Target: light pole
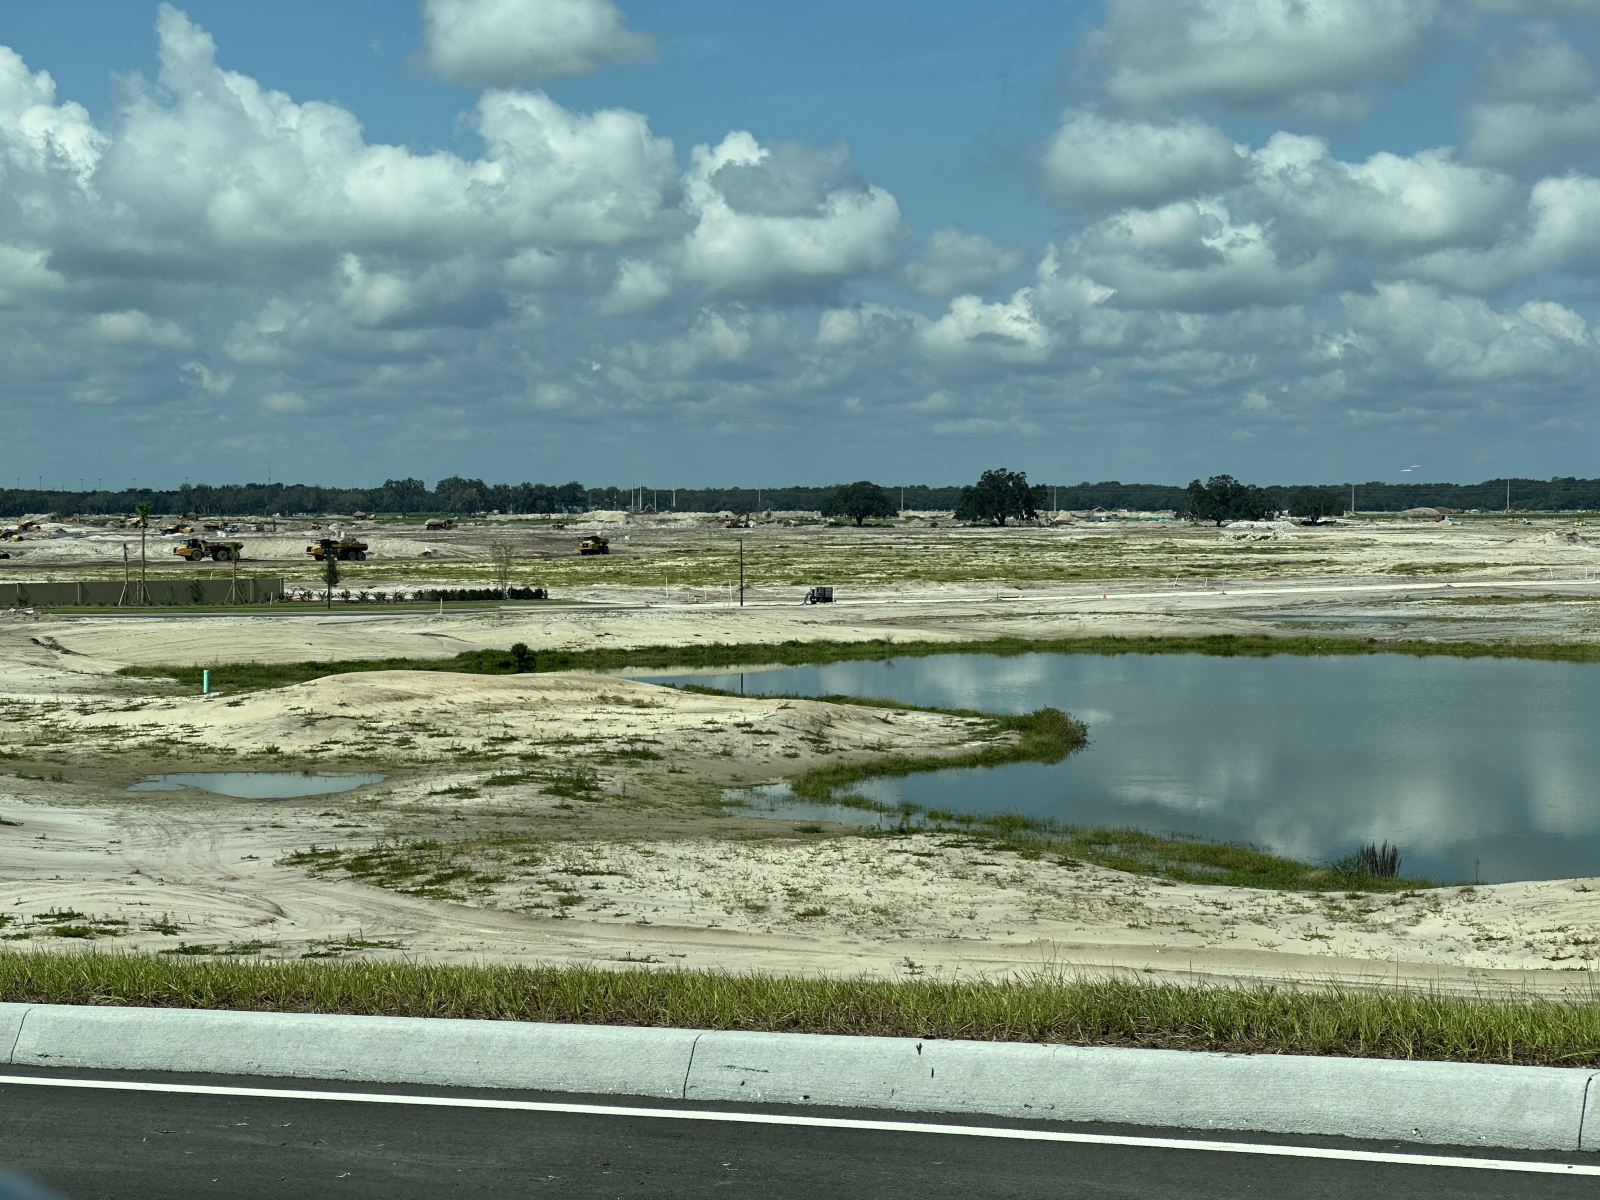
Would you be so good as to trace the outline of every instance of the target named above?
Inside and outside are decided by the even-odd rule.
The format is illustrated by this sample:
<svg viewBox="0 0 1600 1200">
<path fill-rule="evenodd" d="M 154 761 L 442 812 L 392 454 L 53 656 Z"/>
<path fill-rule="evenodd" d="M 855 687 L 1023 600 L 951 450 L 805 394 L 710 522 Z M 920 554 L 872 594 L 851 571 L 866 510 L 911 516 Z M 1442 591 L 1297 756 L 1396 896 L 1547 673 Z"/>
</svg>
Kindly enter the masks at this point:
<svg viewBox="0 0 1600 1200">
<path fill-rule="evenodd" d="M 745 578 L 744 565 L 744 540 L 741 536 L 739 540 L 739 606 L 744 607 Z"/>
</svg>

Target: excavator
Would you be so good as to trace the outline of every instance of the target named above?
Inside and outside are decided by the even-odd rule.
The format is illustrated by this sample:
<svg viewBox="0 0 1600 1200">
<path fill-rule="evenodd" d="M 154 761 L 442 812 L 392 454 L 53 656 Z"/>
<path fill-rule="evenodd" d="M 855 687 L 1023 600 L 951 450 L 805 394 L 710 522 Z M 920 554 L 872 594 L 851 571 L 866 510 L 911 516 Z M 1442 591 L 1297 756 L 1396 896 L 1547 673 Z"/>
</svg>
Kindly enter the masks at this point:
<svg viewBox="0 0 1600 1200">
<path fill-rule="evenodd" d="M 209 558 L 218 562 L 232 561 L 241 558 L 244 543 L 239 541 L 225 542 L 210 541 L 197 537 L 191 537 L 181 544 L 173 548 L 173 553 L 192 563 Z"/>
</svg>

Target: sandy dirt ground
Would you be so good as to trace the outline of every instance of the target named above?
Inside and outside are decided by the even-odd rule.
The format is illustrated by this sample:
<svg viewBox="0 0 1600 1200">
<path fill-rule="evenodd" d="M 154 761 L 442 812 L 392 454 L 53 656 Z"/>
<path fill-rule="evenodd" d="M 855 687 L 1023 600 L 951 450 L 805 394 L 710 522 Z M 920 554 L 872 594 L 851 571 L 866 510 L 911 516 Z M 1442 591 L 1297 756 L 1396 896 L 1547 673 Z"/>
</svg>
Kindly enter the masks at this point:
<svg viewBox="0 0 1600 1200">
<path fill-rule="evenodd" d="M 523 641 L 536 649 L 825 639 L 964 640 L 979 637 L 1233 632 L 1481 640 L 1591 641 L 1600 630 L 1600 554 L 1581 527 L 1426 527 L 1396 522 L 1391 530 L 1128 530 L 1106 578 L 860 580 L 832 606 L 801 607 L 786 584 L 759 584 L 744 608 L 679 597 L 642 584 L 596 583 L 571 590 L 590 605 L 459 612 L 293 610 L 270 615 L 61 616 L 13 611 L 0 623 L 0 944 L 18 950 L 72 946 L 298 957 L 401 956 L 438 961 L 583 961 L 886 976 L 988 977 L 1040 970 L 1133 970 L 1170 978 L 1328 980 L 1587 994 L 1600 935 L 1600 880 L 1541 881 L 1385 895 L 1311 895 L 1183 885 L 1001 850 L 958 836 L 856 837 L 844 829 L 753 817 L 717 805 L 722 788 L 779 779 L 818 763 L 903 751 L 958 754 L 986 735 L 977 723 L 939 715 L 755 698 L 697 696 L 604 676 L 478 677 L 414 671 L 340 676 L 247 696 L 182 696 L 172 683 L 116 675 L 122 665 L 444 656 Z M 379 771 L 385 780 L 351 792 L 296 800 L 233 800 L 198 791 L 127 793 L 147 773 L 224 769 Z M 1236 574 L 1162 575 L 1154 569 L 1175 537 L 1223 557 Z M 1243 553 L 1309 540 L 1305 563 Z M 1060 542 L 1114 535 L 1073 529 L 1023 533 Z M 949 561 L 950 543 L 935 547 L 902 563 Z"/>
</svg>

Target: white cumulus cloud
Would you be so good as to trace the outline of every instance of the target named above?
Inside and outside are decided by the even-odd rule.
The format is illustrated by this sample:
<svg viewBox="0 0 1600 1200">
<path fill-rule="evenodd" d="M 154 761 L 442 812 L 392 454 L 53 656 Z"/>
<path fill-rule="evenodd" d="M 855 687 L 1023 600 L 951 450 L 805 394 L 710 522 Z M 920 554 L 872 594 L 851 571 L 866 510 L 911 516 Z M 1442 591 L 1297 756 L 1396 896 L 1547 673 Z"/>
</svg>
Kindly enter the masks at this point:
<svg viewBox="0 0 1600 1200">
<path fill-rule="evenodd" d="M 236 377 L 230 373 L 214 372 L 204 364 L 197 361 L 183 363 L 179 375 L 187 382 L 199 387 L 205 392 L 220 396 L 230 392 Z"/>
<path fill-rule="evenodd" d="M 617 315 L 643 312 L 656 306 L 670 295 L 672 286 L 669 273 L 657 263 L 623 258 L 618 264 L 618 276 L 612 288 L 597 304 L 599 311 L 608 315 Z"/>
<path fill-rule="evenodd" d="M 748 132 L 731 132 L 716 146 L 696 145 L 685 181 L 685 206 L 696 222 L 682 246 L 681 257 L 683 273 L 718 291 L 741 293 L 827 290 L 845 279 L 882 270 L 892 261 L 902 222 L 898 203 L 885 189 L 856 180 L 844 170 L 844 150 L 817 151 L 801 146 L 764 147 Z"/>
<path fill-rule="evenodd" d="M 611 0 L 423 0 L 425 60 L 430 70 L 441 78 L 466 85 L 496 87 L 538 82 L 590 73 L 606 63 L 636 61 L 652 56 L 656 48 L 653 37 L 627 28 L 624 15 Z"/>
<path fill-rule="evenodd" d="M 987 286 L 1018 268 L 1022 262 L 1022 255 L 1018 250 L 1001 248 L 985 237 L 949 227 L 936 230 L 921 253 L 906 265 L 905 274 L 913 289 L 926 296 L 946 296 L 959 291 Z"/>
<path fill-rule="evenodd" d="M 1243 109 L 1289 108 L 1315 119 L 1345 119 L 1365 112 L 1359 90 L 1374 80 L 1394 79 L 1410 71 L 1436 46 L 1452 21 L 1467 15 L 1465 5 L 1457 9 L 1439 0 L 1108 0 L 1106 24 L 1089 43 L 1109 68 L 1106 91 L 1120 102 L 1157 105 L 1200 98 Z"/>
<path fill-rule="evenodd" d="M 1041 158 L 1041 173 L 1046 190 L 1052 198 L 1067 206 L 1155 206 L 1183 195 L 1211 191 L 1238 181 L 1246 164 L 1233 142 L 1214 126 L 1189 118 L 1163 123 L 1107 118 L 1085 110 L 1068 110 Z"/>
<path fill-rule="evenodd" d="M 672 144 L 651 134 L 645 117 L 621 109 L 575 114 L 540 93 L 489 92 L 479 100 L 475 121 L 489 152 L 481 160 L 365 142 L 358 120 L 344 108 L 319 102 L 302 103 L 216 65 L 214 40 L 179 11 L 165 4 L 158 17 L 163 91 L 141 89 L 131 97 L 119 135 L 107 145 L 95 179 L 99 190 L 115 195 L 119 220 L 111 229 L 143 252 L 184 258 L 205 244 L 275 254 L 285 247 L 380 248 L 416 253 L 532 241 L 558 245 L 611 244 L 651 229 L 676 184 Z"/>
<path fill-rule="evenodd" d="M 193 339 L 175 322 L 168 319 L 154 317 L 147 313 L 135 309 L 99 314 L 95 319 L 95 328 L 100 336 L 110 342 L 164 348 L 184 348 L 193 344 Z"/>
<path fill-rule="evenodd" d="M 1571 162 L 1576 153 L 1588 158 L 1600 144 L 1600 101 L 1591 64 L 1548 23 L 1541 22 L 1511 30 L 1493 41 L 1478 68 L 1475 100 L 1467 110 L 1468 136 L 1462 152 L 1469 160 L 1512 170 L 1545 170 Z"/>
<path fill-rule="evenodd" d="M 978 352 L 1014 361 L 1040 359 L 1050 349 L 1051 333 L 1033 310 L 1031 287 L 1018 290 L 1008 302 L 986 303 L 974 295 L 957 296 L 950 303 L 948 311 L 921 331 L 921 339 L 931 349 L 945 353 Z"/>
<path fill-rule="evenodd" d="M 1500 233 L 1502 221 L 1523 202 L 1524 190 L 1511 179 L 1491 170 L 1458 164 L 1448 150 L 1425 150 L 1407 158 L 1383 151 L 1358 164 L 1334 159 L 1322 139 L 1278 133 L 1254 156 L 1255 186 L 1281 211 L 1301 219 L 1310 238 L 1361 241 L 1377 249 L 1424 248 L 1443 243 L 1468 244 L 1488 242 Z"/>
<path fill-rule="evenodd" d="M 1080 269 L 1098 283 L 1115 288 L 1118 304 L 1205 312 L 1258 304 L 1279 305 L 1311 297 L 1334 275 L 1333 256 L 1321 249 L 1299 253 L 1281 253 L 1267 225 L 1256 221 L 1236 221 L 1227 207 L 1212 201 L 1180 201 L 1152 211 L 1126 210 L 1092 226 L 1077 240 L 1076 253 Z"/>
<path fill-rule="evenodd" d="M 1486 383 L 1507 380 L 1570 378 L 1592 375 L 1596 364 L 1592 345 L 1581 317 L 1553 301 L 1531 302 L 1515 312 L 1498 311 L 1481 299 L 1443 294 L 1427 285 L 1400 282 L 1380 285 L 1371 296 L 1348 296 L 1345 302 L 1352 319 L 1352 336 L 1370 353 L 1395 366 L 1405 363 L 1424 369 L 1436 379 L 1460 383 Z"/>
</svg>

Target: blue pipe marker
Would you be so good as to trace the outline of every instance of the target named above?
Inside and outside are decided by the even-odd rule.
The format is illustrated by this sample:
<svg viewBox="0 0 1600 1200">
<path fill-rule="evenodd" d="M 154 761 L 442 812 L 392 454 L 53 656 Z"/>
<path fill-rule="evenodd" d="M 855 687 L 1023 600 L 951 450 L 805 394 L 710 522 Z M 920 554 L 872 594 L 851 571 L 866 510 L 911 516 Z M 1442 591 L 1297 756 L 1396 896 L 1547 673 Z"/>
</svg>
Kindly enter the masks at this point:
<svg viewBox="0 0 1600 1200">
<path fill-rule="evenodd" d="M 203 694 L 209 694 L 209 670 L 205 669 L 202 673 L 202 690 Z"/>
</svg>

